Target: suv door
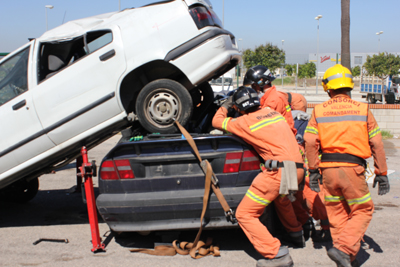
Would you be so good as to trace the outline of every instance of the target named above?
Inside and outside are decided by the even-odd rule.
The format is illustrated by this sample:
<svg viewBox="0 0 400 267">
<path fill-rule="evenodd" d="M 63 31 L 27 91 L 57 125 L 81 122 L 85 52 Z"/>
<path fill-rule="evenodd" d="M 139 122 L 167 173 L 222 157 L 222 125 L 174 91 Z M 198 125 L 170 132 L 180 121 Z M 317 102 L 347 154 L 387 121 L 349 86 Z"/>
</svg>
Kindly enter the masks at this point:
<svg viewBox="0 0 400 267">
<path fill-rule="evenodd" d="M 30 88 L 30 82 L 28 82 L 32 57 L 33 47 L 34 41 L 15 52 L 15 53 L 0 64 L 0 119 L 1 123 L 0 138 L 0 174 L 38 155 L 54 146 L 54 145 L 47 136 L 42 134 L 43 129 L 36 112 Z"/>
<path fill-rule="evenodd" d="M 38 75 L 39 83 L 33 97 L 37 107 L 37 113 L 50 139 L 57 145 L 77 136 L 87 130 L 100 124 L 124 111 L 120 105 L 116 94 L 120 79 L 126 68 L 126 65 L 119 28 L 115 26 L 112 30 L 101 30 L 89 32 L 72 40 L 47 43 L 41 44 L 41 55 L 39 60 Z"/>
</svg>

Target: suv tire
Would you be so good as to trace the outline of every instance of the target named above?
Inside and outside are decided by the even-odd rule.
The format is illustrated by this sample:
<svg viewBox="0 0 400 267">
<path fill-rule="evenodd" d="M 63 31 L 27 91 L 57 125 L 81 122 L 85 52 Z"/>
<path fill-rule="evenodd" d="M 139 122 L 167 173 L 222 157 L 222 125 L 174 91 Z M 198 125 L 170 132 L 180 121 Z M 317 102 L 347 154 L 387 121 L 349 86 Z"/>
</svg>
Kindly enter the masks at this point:
<svg viewBox="0 0 400 267">
<path fill-rule="evenodd" d="M 203 118 L 208 109 L 213 102 L 214 100 L 214 93 L 211 86 L 208 82 L 201 84 L 195 88 L 190 91 L 194 107 L 192 119 L 196 121 Z"/>
<path fill-rule="evenodd" d="M 29 181 L 28 181 L 24 179 L 20 180 L 17 181 L 5 188 L 0 192 L 0 200 L 7 202 L 20 203 L 25 203 L 31 200 L 35 197 L 38 192 L 39 188 L 39 182 L 38 178 L 35 178 Z"/>
<path fill-rule="evenodd" d="M 174 123 L 174 119 L 177 119 L 183 126 L 190 120 L 193 110 L 192 99 L 187 89 L 179 83 L 175 81 L 167 79 L 160 79 L 149 83 L 139 93 L 136 103 L 136 114 L 141 125 L 148 131 L 152 133 L 157 133 L 168 134 L 177 132 L 178 130 Z"/>
</svg>

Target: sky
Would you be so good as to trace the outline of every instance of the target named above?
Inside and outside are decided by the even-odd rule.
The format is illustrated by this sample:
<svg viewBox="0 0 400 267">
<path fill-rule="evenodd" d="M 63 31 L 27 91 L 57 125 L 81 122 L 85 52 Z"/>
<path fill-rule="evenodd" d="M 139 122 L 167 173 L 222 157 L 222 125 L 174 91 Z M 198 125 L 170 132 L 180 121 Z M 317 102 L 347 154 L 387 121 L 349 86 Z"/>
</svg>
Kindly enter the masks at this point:
<svg viewBox="0 0 400 267">
<path fill-rule="evenodd" d="M 224 28 L 236 35 L 240 49 L 253 49 L 258 46 L 270 43 L 284 49 L 287 55 L 296 55 L 316 53 L 318 48 L 319 53 L 340 53 L 341 33 L 341 4 L 339 0 L 280 0 L 276 1 L 264 0 L 210 0 L 216 13 L 224 23 Z M 49 30 L 69 21 L 119 10 L 119 4 L 121 9 L 144 6 L 157 0 L 105 0 L 101 1 L 85 0 L 0 0 L 0 52 L 10 52 L 27 43 L 29 38 L 40 37 L 46 30 L 46 10 L 47 10 L 47 23 Z M 350 0 L 350 48 L 352 53 L 357 53 L 400 52 L 400 33 L 397 19 L 399 15 L 400 5 L 400 0 Z M 54 5 L 53 9 L 45 9 L 45 5 Z M 319 21 L 319 31 L 318 22 L 315 17 L 319 15 L 323 16 Z M 375 34 L 383 30 L 381 35 Z"/>
</svg>

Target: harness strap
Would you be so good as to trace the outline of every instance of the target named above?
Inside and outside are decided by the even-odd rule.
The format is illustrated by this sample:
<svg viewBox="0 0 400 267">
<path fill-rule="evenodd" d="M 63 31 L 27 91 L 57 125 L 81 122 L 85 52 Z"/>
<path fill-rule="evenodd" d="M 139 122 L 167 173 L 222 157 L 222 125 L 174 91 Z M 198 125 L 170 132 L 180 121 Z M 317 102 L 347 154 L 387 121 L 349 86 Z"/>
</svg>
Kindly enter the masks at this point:
<svg viewBox="0 0 400 267">
<path fill-rule="evenodd" d="M 342 162 L 353 163 L 358 164 L 364 167 L 366 167 L 366 160 L 360 157 L 345 153 L 322 153 L 321 162 Z"/>
<path fill-rule="evenodd" d="M 291 93 L 288 92 L 287 95 L 288 93 L 288 101 L 289 105 L 291 105 L 292 97 Z"/>
<path fill-rule="evenodd" d="M 162 256 L 173 256 L 177 254 L 184 255 L 188 255 L 193 248 L 194 243 L 190 242 L 180 242 L 176 240 L 170 245 L 164 245 L 154 246 L 154 250 L 150 249 L 130 249 L 130 252 L 138 252 L 151 255 Z M 215 257 L 220 256 L 220 250 L 218 245 L 212 245 L 212 238 L 207 238 L 206 242 L 200 240 L 195 248 L 198 252 L 194 259 L 198 259 L 209 255 L 213 255 Z"/>
<path fill-rule="evenodd" d="M 184 255 L 190 254 L 191 258 L 197 259 L 209 255 L 220 256 L 219 250 L 219 246 L 212 246 L 212 239 L 208 238 L 206 243 L 200 240 L 200 236 L 202 231 L 203 225 L 203 219 L 206 211 L 209 198 L 210 194 L 212 168 L 208 161 L 206 161 L 207 169 L 205 183 L 205 188 L 203 198 L 203 207 L 200 220 L 201 224 L 199 230 L 195 239 L 193 243 L 185 242 L 180 242 L 177 240 L 173 241 L 173 246 L 165 245 L 156 246 L 154 250 L 150 249 L 131 249 L 130 252 L 138 252 L 152 255 L 163 256 L 173 256 L 177 253 Z M 176 244 L 179 243 L 179 245 Z"/>
</svg>

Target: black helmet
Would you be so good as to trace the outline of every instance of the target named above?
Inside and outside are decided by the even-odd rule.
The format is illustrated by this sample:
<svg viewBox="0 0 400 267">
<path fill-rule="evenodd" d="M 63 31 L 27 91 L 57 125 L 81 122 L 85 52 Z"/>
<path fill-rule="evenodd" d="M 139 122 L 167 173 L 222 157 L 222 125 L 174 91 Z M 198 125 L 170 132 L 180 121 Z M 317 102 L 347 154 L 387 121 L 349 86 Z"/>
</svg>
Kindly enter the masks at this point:
<svg viewBox="0 0 400 267">
<path fill-rule="evenodd" d="M 247 86 L 249 84 L 257 83 L 260 87 L 262 87 L 267 84 L 270 84 L 275 78 L 272 74 L 267 67 L 259 65 L 251 67 L 247 72 L 244 78 L 244 86 L 246 81 Z"/>
<path fill-rule="evenodd" d="M 239 110 L 244 111 L 250 108 L 257 107 L 261 106 L 260 105 L 260 101 L 257 92 L 253 89 L 248 87 L 240 86 L 236 91 L 233 96 L 233 103 L 237 106 Z"/>
</svg>

